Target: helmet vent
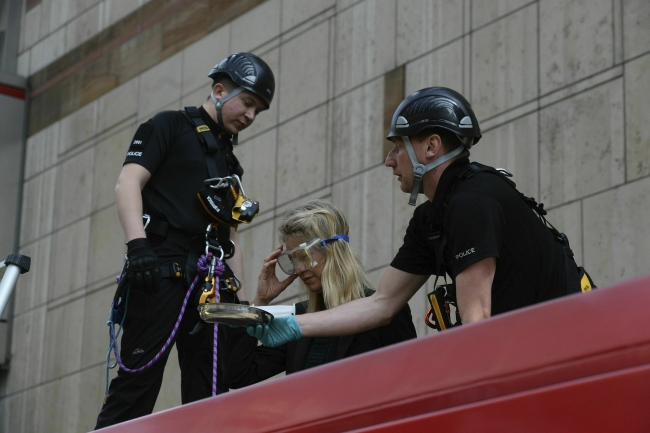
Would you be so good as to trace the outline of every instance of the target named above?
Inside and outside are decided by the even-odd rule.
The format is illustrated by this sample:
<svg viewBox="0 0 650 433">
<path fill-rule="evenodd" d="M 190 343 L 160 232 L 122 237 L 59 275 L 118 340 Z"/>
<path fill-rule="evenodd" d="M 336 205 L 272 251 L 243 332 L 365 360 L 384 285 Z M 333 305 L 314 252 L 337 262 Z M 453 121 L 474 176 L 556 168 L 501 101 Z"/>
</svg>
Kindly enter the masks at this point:
<svg viewBox="0 0 650 433">
<path fill-rule="evenodd" d="M 396 121 L 395 127 L 398 128 L 408 128 L 409 126 L 409 124 L 406 118 L 402 116 L 399 116 Z"/>
<path fill-rule="evenodd" d="M 473 126 L 471 118 L 469 116 L 465 116 L 460 122 L 459 124 L 459 128 L 466 128 L 470 129 L 474 127 Z"/>
</svg>

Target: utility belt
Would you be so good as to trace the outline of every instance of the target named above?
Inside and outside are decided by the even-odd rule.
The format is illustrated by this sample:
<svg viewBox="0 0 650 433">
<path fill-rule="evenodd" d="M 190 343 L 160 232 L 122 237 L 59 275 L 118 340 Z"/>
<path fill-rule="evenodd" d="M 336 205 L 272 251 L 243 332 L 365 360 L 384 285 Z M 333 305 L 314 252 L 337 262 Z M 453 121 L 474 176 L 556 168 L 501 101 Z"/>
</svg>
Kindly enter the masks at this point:
<svg viewBox="0 0 650 433">
<path fill-rule="evenodd" d="M 160 264 L 161 278 L 184 278 L 189 285 L 192 276 L 196 274 L 196 264 L 199 256 L 203 253 L 211 252 L 221 259 L 229 259 L 234 255 L 235 246 L 230 237 L 230 226 L 214 226 L 210 225 L 204 236 L 198 235 L 188 235 L 172 228 L 167 222 L 155 219 L 145 213 L 143 217 L 145 230 L 148 239 L 168 241 L 179 247 L 188 254 L 187 262 L 183 265 L 176 262 L 167 265 Z M 241 288 L 241 282 L 230 268 L 226 266 L 220 280 L 219 290 L 235 293 Z"/>
</svg>

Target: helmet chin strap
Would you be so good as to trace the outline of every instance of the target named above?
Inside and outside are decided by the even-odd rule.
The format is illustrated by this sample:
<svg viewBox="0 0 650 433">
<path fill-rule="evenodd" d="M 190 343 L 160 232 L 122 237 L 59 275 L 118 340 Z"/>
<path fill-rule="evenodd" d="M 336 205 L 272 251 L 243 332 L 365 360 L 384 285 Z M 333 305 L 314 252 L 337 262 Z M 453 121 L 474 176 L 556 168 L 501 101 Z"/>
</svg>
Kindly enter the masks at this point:
<svg viewBox="0 0 650 433">
<path fill-rule="evenodd" d="M 217 113 L 217 122 L 221 127 L 225 129 L 222 116 L 222 108 L 225 103 L 226 102 L 237 95 L 245 90 L 243 87 L 238 87 L 229 93 L 224 97 L 220 99 L 216 98 L 213 92 L 210 95 L 211 99 L 215 105 Z"/>
<path fill-rule="evenodd" d="M 404 143 L 413 167 L 414 182 L 409 201 L 409 205 L 415 206 L 418 194 L 423 192 L 422 179 L 425 173 L 448 161 L 461 153 L 465 148 L 465 146 L 460 146 L 454 150 L 437 158 L 425 165 L 420 163 L 418 160 L 412 145 L 408 136 L 402 136 Z"/>
</svg>

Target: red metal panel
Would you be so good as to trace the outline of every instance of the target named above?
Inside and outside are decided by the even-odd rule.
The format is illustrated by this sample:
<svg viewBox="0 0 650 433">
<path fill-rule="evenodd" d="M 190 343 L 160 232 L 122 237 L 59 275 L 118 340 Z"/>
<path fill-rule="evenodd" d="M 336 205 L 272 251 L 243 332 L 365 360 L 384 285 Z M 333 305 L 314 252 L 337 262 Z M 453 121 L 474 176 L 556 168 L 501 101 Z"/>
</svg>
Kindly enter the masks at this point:
<svg viewBox="0 0 650 433">
<path fill-rule="evenodd" d="M 106 432 L 203 432 L 215 430 L 233 432 L 334 432 L 347 431 L 456 408 L 509 396 L 514 398 L 527 391 L 544 389 L 559 384 L 650 364 L 650 317 L 647 312 L 650 301 L 650 276 L 584 294 L 575 295 L 505 314 L 428 337 L 408 342 L 205 400 L 106 429 Z"/>
</svg>

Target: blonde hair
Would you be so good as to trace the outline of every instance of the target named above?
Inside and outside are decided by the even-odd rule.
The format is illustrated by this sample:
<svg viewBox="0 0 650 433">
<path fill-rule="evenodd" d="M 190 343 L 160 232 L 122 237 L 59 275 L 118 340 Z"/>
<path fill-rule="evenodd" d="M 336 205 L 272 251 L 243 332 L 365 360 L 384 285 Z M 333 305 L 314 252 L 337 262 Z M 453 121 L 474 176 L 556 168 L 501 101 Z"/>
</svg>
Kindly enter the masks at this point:
<svg viewBox="0 0 650 433">
<path fill-rule="evenodd" d="M 309 292 L 308 312 L 314 312 L 332 308 L 365 296 L 364 289 L 372 287 L 358 257 L 351 248 L 348 242 L 341 240 L 335 240 L 320 248 L 326 258 L 324 267 L 321 277 L 322 293 L 316 294 Z M 338 234 L 349 235 L 349 225 L 343 213 L 330 202 L 323 200 L 312 200 L 286 211 L 278 229 L 280 241 L 284 242 L 288 237 L 303 242 L 316 238 L 329 239 Z"/>
</svg>

